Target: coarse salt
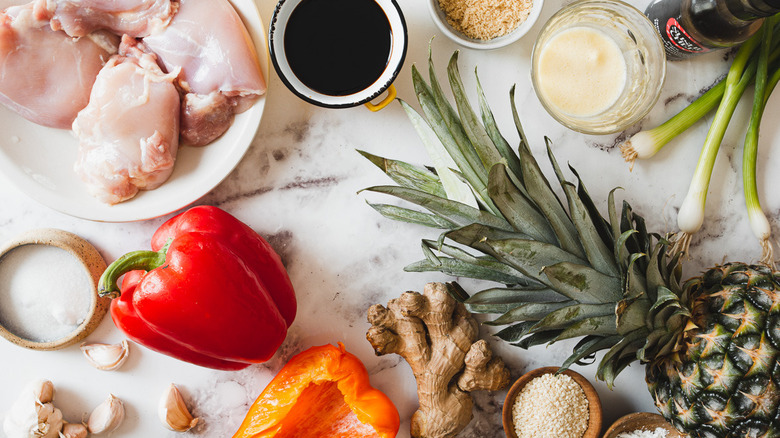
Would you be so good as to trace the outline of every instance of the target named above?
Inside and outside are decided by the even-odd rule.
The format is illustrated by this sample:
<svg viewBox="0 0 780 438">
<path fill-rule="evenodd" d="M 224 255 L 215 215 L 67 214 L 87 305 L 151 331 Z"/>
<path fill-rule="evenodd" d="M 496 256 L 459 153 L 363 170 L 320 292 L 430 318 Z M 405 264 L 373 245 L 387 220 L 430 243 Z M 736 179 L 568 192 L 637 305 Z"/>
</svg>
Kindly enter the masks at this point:
<svg viewBox="0 0 780 438">
<path fill-rule="evenodd" d="M 659 427 L 652 431 L 648 430 L 642 430 L 642 429 L 629 432 L 624 432 L 619 434 L 616 438 L 666 438 L 667 434 L 667 430 Z"/>
<path fill-rule="evenodd" d="M 91 281 L 88 272 L 78 259 L 65 250 L 54 246 L 31 244 L 15 248 L 5 254 L 0 260 L 0 322 L 6 329 L 20 337 L 37 342 L 48 342 L 63 338 L 75 330 L 84 320 L 88 314 L 91 304 Z"/>
<path fill-rule="evenodd" d="M 513 407 L 513 421 L 518 438 L 578 438 L 582 436 L 587 428 L 589 419 L 588 401 L 582 389 L 577 382 L 569 376 L 564 374 L 543 374 L 527 383 L 515 400 Z"/>
</svg>

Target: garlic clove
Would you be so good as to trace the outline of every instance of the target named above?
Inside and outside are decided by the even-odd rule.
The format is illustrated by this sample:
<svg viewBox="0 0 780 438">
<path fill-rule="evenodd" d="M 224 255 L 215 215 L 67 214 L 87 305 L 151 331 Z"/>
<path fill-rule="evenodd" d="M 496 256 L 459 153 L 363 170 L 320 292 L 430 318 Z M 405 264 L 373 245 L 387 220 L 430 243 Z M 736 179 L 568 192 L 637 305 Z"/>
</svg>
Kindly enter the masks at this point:
<svg viewBox="0 0 780 438">
<path fill-rule="evenodd" d="M 129 345 L 126 339 L 117 344 L 90 343 L 89 345 L 85 343 L 81 345 L 81 349 L 90 364 L 100 370 L 104 370 L 108 371 L 118 369 L 125 361 L 129 355 Z"/>
<path fill-rule="evenodd" d="M 193 427 L 198 423 L 199 419 L 193 417 L 187 408 L 181 393 L 175 385 L 171 384 L 161 398 L 158 407 L 158 416 L 165 426 L 171 430 L 179 432 L 183 432 L 187 431 Z"/>
<path fill-rule="evenodd" d="M 87 422 L 87 426 L 90 433 L 98 434 L 115 430 L 121 423 L 124 419 L 125 413 L 124 406 L 121 400 L 110 393 L 109 397 L 92 411 Z"/>
<path fill-rule="evenodd" d="M 84 424 L 78 423 L 65 423 L 60 433 L 59 438 L 86 438 L 88 434 L 88 429 Z"/>
<path fill-rule="evenodd" d="M 48 380 L 39 380 L 31 383 L 29 389 L 33 392 L 35 399 L 39 402 L 43 404 L 48 403 L 53 401 L 54 395 L 54 390 L 53 383 Z"/>
</svg>

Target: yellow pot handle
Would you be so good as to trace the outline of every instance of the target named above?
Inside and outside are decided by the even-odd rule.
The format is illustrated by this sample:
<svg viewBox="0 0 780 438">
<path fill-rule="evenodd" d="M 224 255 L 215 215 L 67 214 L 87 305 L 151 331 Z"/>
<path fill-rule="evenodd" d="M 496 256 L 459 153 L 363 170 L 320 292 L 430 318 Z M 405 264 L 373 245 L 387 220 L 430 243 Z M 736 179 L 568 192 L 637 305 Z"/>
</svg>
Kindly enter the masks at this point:
<svg viewBox="0 0 780 438">
<path fill-rule="evenodd" d="M 396 98 L 397 94 L 396 89 L 392 83 L 387 89 L 387 95 L 382 101 L 375 105 L 370 102 L 366 102 L 365 105 L 371 112 L 376 112 L 382 109 L 390 103 Z"/>
</svg>

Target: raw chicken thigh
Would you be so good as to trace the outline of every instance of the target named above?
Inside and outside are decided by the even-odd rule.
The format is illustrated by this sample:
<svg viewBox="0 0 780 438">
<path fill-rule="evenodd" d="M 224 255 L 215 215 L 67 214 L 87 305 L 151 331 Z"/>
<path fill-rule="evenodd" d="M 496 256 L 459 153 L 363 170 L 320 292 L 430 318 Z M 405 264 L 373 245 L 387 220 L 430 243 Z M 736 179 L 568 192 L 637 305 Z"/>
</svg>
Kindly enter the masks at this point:
<svg viewBox="0 0 780 438">
<path fill-rule="evenodd" d="M 242 112 L 249 108 L 259 96 L 265 92 L 266 86 L 251 38 L 237 13 L 227 0 L 180 0 L 178 11 L 166 30 L 143 39 L 149 48 L 158 55 L 164 67 L 169 71 L 181 67 L 180 85 L 185 93 L 182 110 L 181 137 L 184 142 L 191 145 L 205 145 L 217 138 L 229 128 L 234 114 Z"/>
<path fill-rule="evenodd" d="M 105 35 L 93 35 L 75 40 L 69 37 L 65 33 L 52 31 L 45 22 L 34 19 L 31 5 L 8 8 L 5 12 L 0 12 L 0 102 L 30 121 L 46 126 L 69 129 L 78 112 L 87 105 L 91 88 L 97 74 L 116 48 L 111 38 Z"/>
<path fill-rule="evenodd" d="M 178 4 L 171 0 L 34 0 L 36 18 L 43 20 L 49 20 L 52 30 L 64 30 L 69 36 L 79 37 L 84 36 L 96 30 L 103 29 L 119 35 L 126 34 L 133 37 L 142 37 L 150 35 L 168 25 L 176 11 Z"/>
<path fill-rule="evenodd" d="M 157 65 L 155 55 L 147 52 L 141 43 L 125 35 L 122 40 L 119 54 L 112 57 L 98 75 L 91 94 L 88 106 L 78 114 L 73 129 L 79 140 L 79 151 L 75 171 L 87 185 L 91 194 L 103 202 L 113 204 L 132 198 L 140 189 L 149 190 L 160 186 L 171 174 L 177 152 L 180 105 L 179 93 L 173 83 L 178 71 L 164 74 Z"/>
</svg>

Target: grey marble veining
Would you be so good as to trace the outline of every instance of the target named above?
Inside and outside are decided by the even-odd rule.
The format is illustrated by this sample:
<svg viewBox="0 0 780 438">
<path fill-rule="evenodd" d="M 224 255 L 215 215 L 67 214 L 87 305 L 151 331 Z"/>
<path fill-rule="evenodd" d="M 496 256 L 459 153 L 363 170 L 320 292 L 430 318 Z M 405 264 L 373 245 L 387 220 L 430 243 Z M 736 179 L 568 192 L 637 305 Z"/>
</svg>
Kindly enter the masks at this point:
<svg viewBox="0 0 780 438">
<path fill-rule="evenodd" d="M 448 279 L 440 274 L 404 273 L 402 267 L 422 258 L 420 238 L 436 238 L 437 232 L 384 219 L 365 203 L 390 199 L 359 192 L 362 188 L 391 182 L 355 149 L 416 163 L 430 163 L 400 105 L 394 104 L 376 114 L 361 107 L 336 111 L 314 107 L 294 97 L 272 70 L 264 117 L 251 147 L 237 168 L 218 186 L 196 203 L 220 206 L 265 236 L 283 258 L 298 293 L 298 316 L 280 350 L 270 361 L 238 372 L 217 372 L 188 365 L 133 345 L 130 359 L 119 372 L 94 371 L 83 359 L 77 346 L 54 352 L 33 352 L 0 341 L 1 412 L 6 412 L 23 381 L 49 377 L 60 391 L 57 401 L 69 421 L 78 421 L 110 392 L 125 400 L 128 407 L 127 422 L 112 436 L 145 437 L 180 436 L 163 428 L 156 416 L 157 400 L 168 383 L 177 383 L 201 422 L 189 435 L 219 438 L 232 436 L 255 397 L 293 355 L 311 346 L 341 342 L 364 362 L 375 384 L 397 404 L 402 421 L 399 437 L 408 437 L 409 420 L 417 404 L 415 383 L 408 365 L 397 356 L 376 357 L 365 338 L 367 308 L 374 303 L 384 303 L 407 290 L 421 291 L 426 282 Z M 688 62 L 670 63 L 661 99 L 647 117 L 624 133 L 606 136 L 587 136 L 562 128 L 544 111 L 531 89 L 529 74 L 532 42 L 543 22 L 567 1 L 547 0 L 539 22 L 525 38 L 510 47 L 485 52 L 461 49 L 459 64 L 467 89 L 474 90 L 473 70 L 476 66 L 494 112 L 509 141 L 516 144 L 508 97 L 510 87 L 515 83 L 518 108 L 532 146 L 545 172 L 552 173 L 544 158 L 544 136 L 550 136 L 558 162 L 575 166 L 599 207 L 605 213 L 607 192 L 618 185 L 617 201 L 628 200 L 653 231 L 676 231 L 676 215 L 690 181 L 711 117 L 691 128 L 650 160 L 637 163 L 631 172 L 622 159 L 617 145 L 630 134 L 657 125 L 724 76 L 731 52 L 719 52 Z M 692 259 L 685 263 L 686 276 L 726 260 L 755 261 L 761 252 L 747 224 L 741 182 L 741 148 L 744 130 L 729 129 L 713 174 L 704 228 L 693 240 Z M 150 236 L 163 221 L 173 215 L 136 223 L 97 223 L 69 217 L 30 200 L 5 183 L 0 188 L 0 238 L 6 239 L 34 227 L 56 227 L 77 233 L 94 244 L 108 262 L 131 250 L 148 248 Z M 618 379 L 613 391 L 594 379 L 595 365 L 573 368 L 592 380 L 603 400 L 606 424 L 629 411 L 654 411 L 639 365 L 630 366 Z M 410 76 L 412 63 L 427 71 L 428 42 L 437 32 L 428 15 L 426 3 L 416 0 L 400 0 L 412 41 L 404 67 L 396 83 L 400 99 L 415 102 Z M 759 192 L 775 233 L 780 232 L 780 196 L 773 192 L 774 176 L 780 157 L 771 148 L 780 141 L 780 125 L 772 122 L 780 112 L 780 98 L 770 100 L 762 133 L 758 176 Z M 525 351 L 502 343 L 491 336 L 495 329 L 485 326 L 481 333 L 505 359 L 514 378 L 535 367 L 561 364 L 575 343 L 566 341 Z M 475 394 L 474 420 L 464 432 L 463 437 L 502 437 L 500 414 L 505 392 Z M 441 35 L 432 40 L 434 59 L 441 73 L 456 46 Z M 88 341 L 117 342 L 122 336 L 107 317 Z M 273 12 L 274 0 L 257 0 L 265 25 Z M 743 102 L 734 120 L 746 125 L 749 102 Z M 464 281 L 473 291 L 479 286 Z"/>
</svg>

